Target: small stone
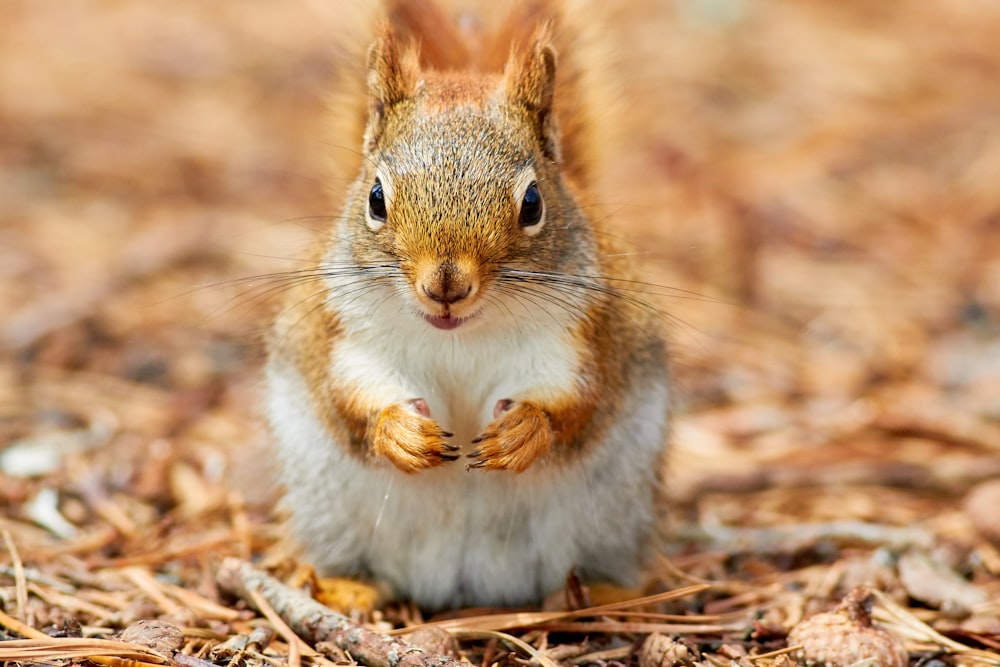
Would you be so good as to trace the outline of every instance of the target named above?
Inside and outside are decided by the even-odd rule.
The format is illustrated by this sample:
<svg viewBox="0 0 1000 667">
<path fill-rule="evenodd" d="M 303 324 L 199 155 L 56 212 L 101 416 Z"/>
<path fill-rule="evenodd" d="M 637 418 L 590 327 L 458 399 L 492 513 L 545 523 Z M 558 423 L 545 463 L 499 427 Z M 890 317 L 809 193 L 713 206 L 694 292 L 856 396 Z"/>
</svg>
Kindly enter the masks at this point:
<svg viewBox="0 0 1000 667">
<path fill-rule="evenodd" d="M 996 512 L 1000 505 L 1000 479 L 993 479 L 981 483 L 974 487 L 965 497 L 964 508 L 969 519 L 978 532 L 986 539 L 996 544 L 1000 544 L 1000 513 Z"/>
<path fill-rule="evenodd" d="M 163 621 L 153 620 L 139 620 L 127 627 L 120 635 L 121 641 L 147 647 L 165 656 L 169 656 L 181 648 L 184 640 L 183 632 L 177 626 Z"/>
<path fill-rule="evenodd" d="M 949 610 L 952 616 L 961 618 L 969 615 L 968 610 L 987 601 L 988 597 L 986 593 L 962 578 L 954 570 L 922 553 L 910 552 L 900 556 L 898 567 L 900 579 L 908 594 L 913 598 L 943 611 Z"/>
<path fill-rule="evenodd" d="M 409 642 L 424 649 L 431 654 L 448 656 L 456 660 L 460 658 L 458 641 L 448 632 L 438 626 L 425 626 L 414 631 L 408 638 Z"/>
</svg>

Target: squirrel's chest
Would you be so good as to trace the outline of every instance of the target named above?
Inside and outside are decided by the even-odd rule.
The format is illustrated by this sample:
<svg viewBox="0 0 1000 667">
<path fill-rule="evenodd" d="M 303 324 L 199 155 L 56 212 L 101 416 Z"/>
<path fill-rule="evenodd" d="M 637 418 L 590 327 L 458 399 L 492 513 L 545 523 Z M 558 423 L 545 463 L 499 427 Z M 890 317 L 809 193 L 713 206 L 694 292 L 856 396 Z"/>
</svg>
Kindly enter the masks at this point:
<svg viewBox="0 0 1000 667">
<path fill-rule="evenodd" d="M 524 398 L 526 394 L 568 393 L 577 386 L 581 360 L 569 323 L 550 322 L 545 325 L 533 324 L 514 329 L 496 329 L 484 324 L 466 332 L 444 332 L 435 330 L 422 321 L 401 317 L 363 335 L 349 337 L 333 350 L 331 376 L 344 379 L 380 396 L 387 403 L 421 398 L 426 401 L 434 418 L 444 428 L 455 433 L 457 442 L 472 440 L 493 417 L 493 408 L 499 400 Z"/>
</svg>

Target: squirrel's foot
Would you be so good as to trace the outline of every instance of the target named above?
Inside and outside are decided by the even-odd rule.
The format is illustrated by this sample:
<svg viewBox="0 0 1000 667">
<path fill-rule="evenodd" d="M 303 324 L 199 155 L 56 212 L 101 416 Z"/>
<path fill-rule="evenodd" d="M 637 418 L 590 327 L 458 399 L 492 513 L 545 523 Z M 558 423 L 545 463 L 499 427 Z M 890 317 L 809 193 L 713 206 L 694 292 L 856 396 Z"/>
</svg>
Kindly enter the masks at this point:
<svg viewBox="0 0 1000 667">
<path fill-rule="evenodd" d="M 425 400 L 418 398 L 409 401 L 391 404 L 380 412 L 374 422 L 371 432 L 370 445 L 373 453 L 387 459 L 403 472 L 412 473 L 458 459 L 460 447 L 449 443 L 447 439 L 454 435 L 443 430 L 430 416 L 430 412 Z"/>
<path fill-rule="evenodd" d="M 476 459 L 466 467 L 491 470 L 510 470 L 521 473 L 531 466 L 539 457 L 550 449 L 553 441 L 553 433 L 548 416 L 541 408 L 530 402 L 504 399 L 498 402 L 494 410 L 494 421 L 487 425 L 482 434 L 472 442 L 477 445 L 477 450 L 467 456 Z"/>
</svg>

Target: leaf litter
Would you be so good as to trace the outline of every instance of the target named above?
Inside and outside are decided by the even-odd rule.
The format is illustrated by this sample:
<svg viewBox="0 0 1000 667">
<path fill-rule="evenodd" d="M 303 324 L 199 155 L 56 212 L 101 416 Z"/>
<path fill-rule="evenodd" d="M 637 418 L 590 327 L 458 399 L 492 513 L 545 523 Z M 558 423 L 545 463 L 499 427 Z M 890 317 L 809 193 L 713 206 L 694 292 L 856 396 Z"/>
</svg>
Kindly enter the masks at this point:
<svg viewBox="0 0 1000 667">
<path fill-rule="evenodd" d="M 434 618 L 362 581 L 319 579 L 284 540 L 274 487 L 262 470 L 268 455 L 258 401 L 263 330 L 277 284 L 265 276 L 292 268 L 302 245 L 335 213 L 327 197 L 324 100 L 343 63 L 344 13 L 311 1 L 263 5 L 180 1 L 165 9 L 134 3 L 6 3 L 0 23 L 0 278 L 0 660 L 11 663 L 217 666 L 317 665 L 439 660 L 487 665 L 796 665 L 812 660 L 788 639 L 818 634 L 846 646 L 872 628 L 903 644 L 909 665 L 1000 665 L 1000 225 L 1000 105 L 997 7 L 979 2 L 633 3 L 607 17 L 587 8 L 621 33 L 630 138 L 603 186 L 619 227 L 643 269 L 672 341 L 677 400 L 670 479 L 672 541 L 641 590 L 624 591 L 570 581 L 539 610 L 465 610 Z M 302 590 L 344 615 L 297 625 Z M 856 625 L 823 615 L 858 607 Z"/>
</svg>

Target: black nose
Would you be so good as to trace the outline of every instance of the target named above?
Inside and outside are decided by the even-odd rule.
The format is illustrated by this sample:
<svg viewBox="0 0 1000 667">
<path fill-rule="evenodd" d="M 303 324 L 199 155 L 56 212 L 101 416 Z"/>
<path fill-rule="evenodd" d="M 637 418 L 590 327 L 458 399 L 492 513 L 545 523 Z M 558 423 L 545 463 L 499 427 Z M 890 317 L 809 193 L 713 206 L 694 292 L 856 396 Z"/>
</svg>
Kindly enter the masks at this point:
<svg viewBox="0 0 1000 667">
<path fill-rule="evenodd" d="M 471 280 L 450 261 L 446 261 L 440 265 L 434 275 L 432 280 L 421 285 L 425 295 L 434 301 L 443 305 L 453 304 L 465 298 L 470 294 L 472 287 Z"/>
</svg>

